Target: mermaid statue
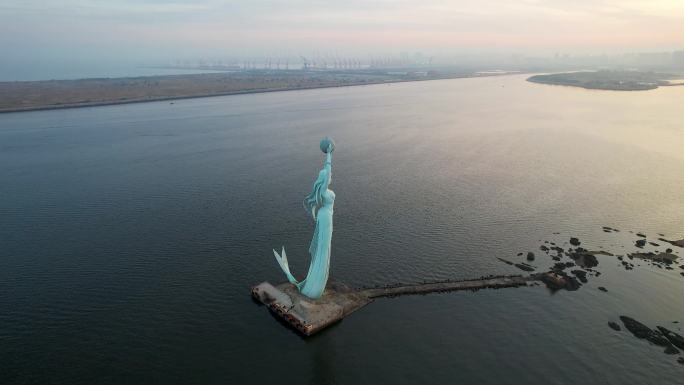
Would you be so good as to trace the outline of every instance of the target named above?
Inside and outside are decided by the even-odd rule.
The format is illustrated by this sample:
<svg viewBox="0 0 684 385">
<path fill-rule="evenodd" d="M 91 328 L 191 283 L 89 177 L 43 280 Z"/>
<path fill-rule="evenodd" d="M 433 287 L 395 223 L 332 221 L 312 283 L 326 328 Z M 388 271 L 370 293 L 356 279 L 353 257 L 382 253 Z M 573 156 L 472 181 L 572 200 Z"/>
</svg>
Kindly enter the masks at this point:
<svg viewBox="0 0 684 385">
<path fill-rule="evenodd" d="M 311 193 L 305 197 L 303 204 L 305 209 L 309 212 L 316 223 L 314 233 L 309 249 L 311 260 L 307 276 L 299 283 L 290 271 L 284 246 L 280 254 L 273 250 L 276 260 L 287 277 L 290 283 L 296 286 L 301 294 L 313 299 L 320 298 L 324 292 L 329 275 L 330 258 L 333 227 L 333 209 L 335 194 L 329 187 L 331 180 L 332 153 L 335 147 L 333 140 L 327 137 L 320 142 L 320 148 L 326 155 L 326 160 L 323 167 L 314 183 Z"/>
</svg>

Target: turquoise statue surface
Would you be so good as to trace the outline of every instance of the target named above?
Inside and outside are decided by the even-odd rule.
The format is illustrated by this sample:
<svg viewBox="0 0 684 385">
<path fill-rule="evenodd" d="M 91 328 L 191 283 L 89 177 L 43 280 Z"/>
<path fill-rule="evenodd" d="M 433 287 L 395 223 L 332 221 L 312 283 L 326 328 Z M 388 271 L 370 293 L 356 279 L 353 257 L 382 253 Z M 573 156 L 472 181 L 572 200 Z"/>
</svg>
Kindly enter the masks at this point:
<svg viewBox="0 0 684 385">
<path fill-rule="evenodd" d="M 304 207 L 312 216 L 315 222 L 315 231 L 309 249 L 311 260 L 306 278 L 299 283 L 290 271 L 284 247 L 279 255 L 274 249 L 273 251 L 277 261 L 291 283 L 296 285 L 301 294 L 313 299 L 320 298 L 325 289 L 329 274 L 332 235 L 333 229 L 333 209 L 335 194 L 329 187 L 331 180 L 332 152 L 335 148 L 334 141 L 326 136 L 320 143 L 320 148 L 326 155 L 326 160 L 313 186 L 311 193 L 304 198 Z"/>
</svg>

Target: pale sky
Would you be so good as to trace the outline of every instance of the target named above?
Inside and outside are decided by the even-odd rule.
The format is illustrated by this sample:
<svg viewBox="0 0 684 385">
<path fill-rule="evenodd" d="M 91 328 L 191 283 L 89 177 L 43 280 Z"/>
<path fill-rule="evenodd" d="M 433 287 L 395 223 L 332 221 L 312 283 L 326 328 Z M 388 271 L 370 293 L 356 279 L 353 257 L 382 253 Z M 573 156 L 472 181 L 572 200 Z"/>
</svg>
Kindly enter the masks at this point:
<svg viewBox="0 0 684 385">
<path fill-rule="evenodd" d="M 573 53 L 605 53 L 684 49 L 684 0 L 422 0 L 418 1 L 398 0 L 205 0 L 187 1 L 165 0 L 70 0 L 52 1 L 30 0 L 1 0 L 0 5 L 0 49 L 5 63 L 19 64 L 23 61 L 67 62 L 78 59 L 127 60 L 147 61 L 197 57 L 224 57 L 248 55 L 268 56 L 309 54 L 317 51 L 325 54 L 358 55 L 420 51 L 429 54 L 455 53 L 461 51 L 540 53 L 566 52 Z"/>
</svg>

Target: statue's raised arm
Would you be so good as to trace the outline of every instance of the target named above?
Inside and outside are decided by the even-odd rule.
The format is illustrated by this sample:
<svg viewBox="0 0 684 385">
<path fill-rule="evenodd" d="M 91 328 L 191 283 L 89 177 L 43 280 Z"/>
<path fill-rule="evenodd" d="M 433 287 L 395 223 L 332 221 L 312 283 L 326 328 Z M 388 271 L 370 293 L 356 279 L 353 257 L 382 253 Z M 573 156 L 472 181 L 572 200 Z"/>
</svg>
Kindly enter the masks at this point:
<svg viewBox="0 0 684 385">
<path fill-rule="evenodd" d="M 301 293 L 311 298 L 318 298 L 323 294 L 328 279 L 330 262 L 331 242 L 333 227 L 332 219 L 335 194 L 329 187 L 331 182 L 332 154 L 335 148 L 334 141 L 326 136 L 320 143 L 320 148 L 327 156 L 323 167 L 320 171 L 318 177 L 314 183 L 311 193 L 304 198 L 303 205 L 316 222 L 314 233 L 309 249 L 311 261 L 307 277 L 299 283 L 290 272 L 284 248 L 283 246 L 281 255 L 274 250 L 273 252 L 280 266 L 285 273 L 289 281 L 297 287 Z"/>
<path fill-rule="evenodd" d="M 334 150 L 334 143 L 331 138 L 325 137 L 321 142 L 320 146 L 322 151 L 326 154 L 326 158 L 323 169 L 326 171 L 327 175 L 326 188 L 330 185 L 331 180 L 332 158 L 332 153 Z"/>
</svg>

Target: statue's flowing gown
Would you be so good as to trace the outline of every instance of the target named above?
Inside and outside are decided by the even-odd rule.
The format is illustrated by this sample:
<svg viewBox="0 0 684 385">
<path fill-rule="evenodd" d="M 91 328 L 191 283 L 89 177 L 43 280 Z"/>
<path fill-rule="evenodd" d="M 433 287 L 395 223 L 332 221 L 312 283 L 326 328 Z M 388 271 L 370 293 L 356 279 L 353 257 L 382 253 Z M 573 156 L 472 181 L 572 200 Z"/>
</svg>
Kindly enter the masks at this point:
<svg viewBox="0 0 684 385">
<path fill-rule="evenodd" d="M 333 210 L 335 195 L 332 190 L 327 189 L 322 194 L 322 204 L 316 214 L 316 224 L 314 234 L 309 249 L 311 260 L 309 270 L 305 279 L 298 284 L 301 293 L 311 298 L 319 298 L 322 294 L 324 290 L 328 279 L 331 249 L 331 243 L 333 228 Z"/>
<path fill-rule="evenodd" d="M 326 189 L 321 195 L 321 205 L 316 212 L 316 222 L 314 234 L 309 249 L 311 260 L 308 272 L 306 278 L 299 283 L 290 271 L 287 257 L 284 246 L 280 255 L 273 249 L 273 253 L 279 265 L 287 277 L 289 282 L 297 286 L 298 290 L 304 295 L 313 299 L 320 298 L 325 289 L 329 274 L 329 270 L 331 250 L 331 243 L 333 228 L 333 208 L 335 195 L 332 190 Z M 327 171 L 329 179 L 330 168 L 330 164 L 328 160 L 325 169 L 320 172 Z"/>
</svg>

